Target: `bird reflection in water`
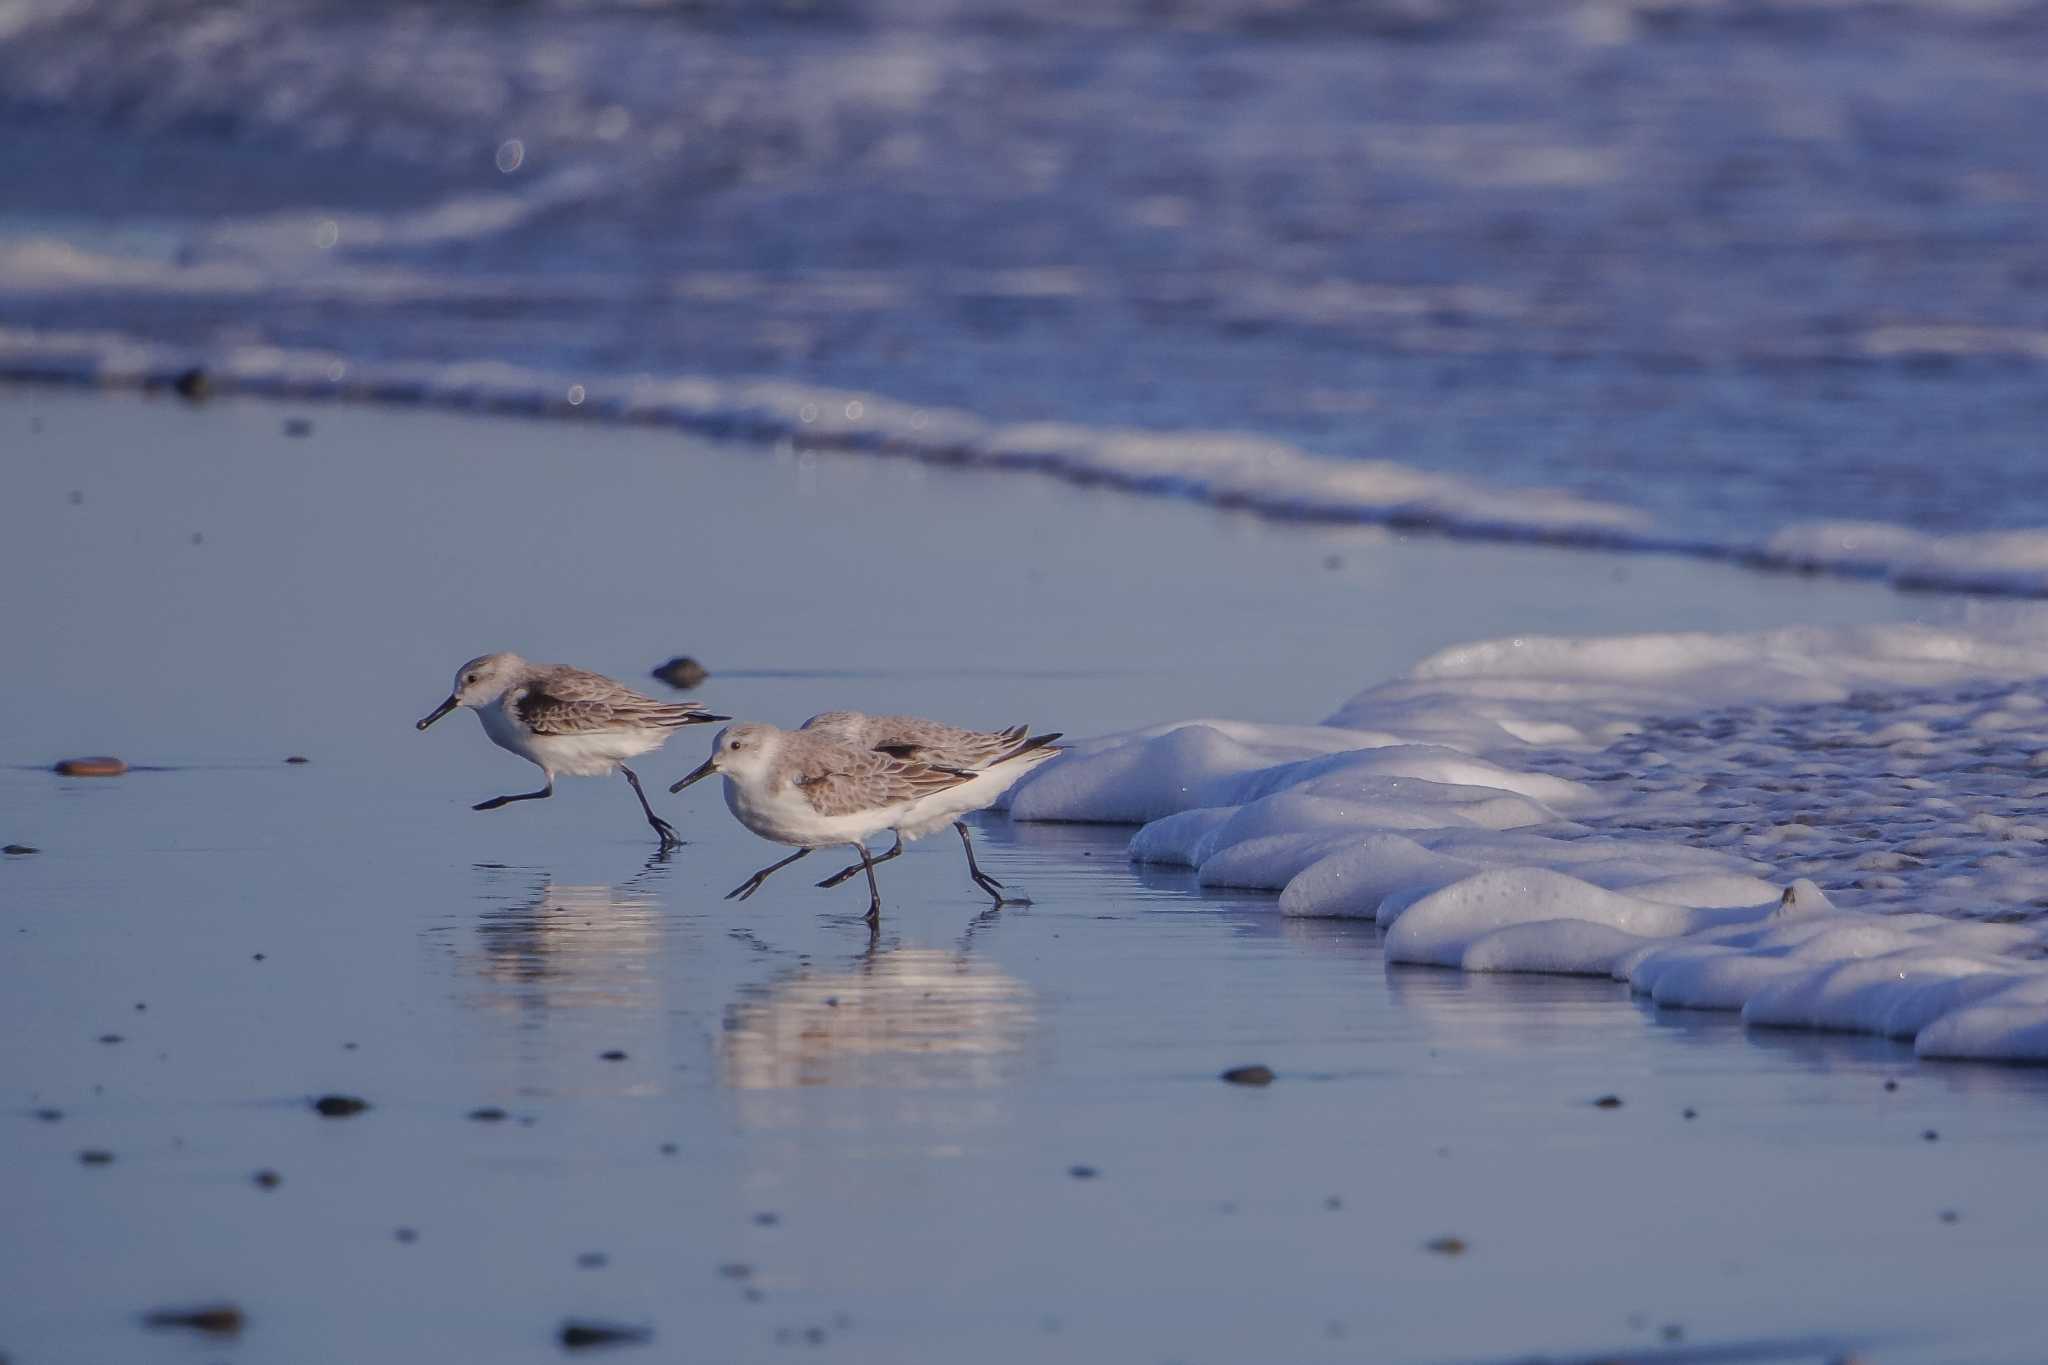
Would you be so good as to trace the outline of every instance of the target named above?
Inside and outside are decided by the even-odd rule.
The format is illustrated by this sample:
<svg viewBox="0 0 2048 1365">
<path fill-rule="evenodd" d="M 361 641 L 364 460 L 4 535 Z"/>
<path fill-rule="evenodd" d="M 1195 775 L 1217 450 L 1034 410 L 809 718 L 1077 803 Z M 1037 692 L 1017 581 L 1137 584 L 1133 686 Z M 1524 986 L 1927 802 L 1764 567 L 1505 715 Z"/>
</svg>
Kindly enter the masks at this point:
<svg viewBox="0 0 2048 1365">
<path fill-rule="evenodd" d="M 728 1084 L 745 1090 L 810 1086 L 875 1087 L 972 1087 L 997 1085 L 1008 1078 L 1036 1025 L 1034 1003 L 1024 983 L 959 951 L 905 947 L 865 954 L 851 971 L 830 972 L 802 969 L 770 984 L 728 1010 L 722 1041 L 723 1073 Z"/>
<path fill-rule="evenodd" d="M 659 972 L 660 951 L 666 927 L 657 898 L 637 888 L 638 877 L 621 884 L 557 885 L 543 872 L 527 900 L 483 911 L 477 919 L 475 953 L 466 953 L 468 973 L 487 984 L 477 1003 L 503 1009 L 643 1008 L 657 1003 L 662 993 Z"/>
</svg>

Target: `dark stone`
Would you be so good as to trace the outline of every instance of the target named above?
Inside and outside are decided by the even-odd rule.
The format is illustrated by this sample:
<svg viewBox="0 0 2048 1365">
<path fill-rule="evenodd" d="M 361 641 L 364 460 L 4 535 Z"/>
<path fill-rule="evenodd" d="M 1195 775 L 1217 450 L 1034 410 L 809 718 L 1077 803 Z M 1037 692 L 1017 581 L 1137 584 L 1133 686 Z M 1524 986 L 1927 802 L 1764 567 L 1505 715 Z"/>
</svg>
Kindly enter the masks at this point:
<svg viewBox="0 0 2048 1365">
<path fill-rule="evenodd" d="M 34 1110 L 34 1117 L 45 1122 L 55 1122 L 63 1119 L 63 1111 L 53 1107 L 46 1107 Z"/>
<path fill-rule="evenodd" d="M 599 1054 L 602 1060 L 614 1062 L 626 1060 L 628 1055 L 624 1050 L 612 1049 Z"/>
<path fill-rule="evenodd" d="M 1895 1092 L 1898 1088 L 1898 1082 L 1894 1079 L 1887 1079 L 1884 1083 L 1884 1089 L 1888 1092 Z"/>
<path fill-rule="evenodd" d="M 89 756 L 62 760 L 54 765 L 54 771 L 62 775 L 80 777 L 118 776 L 128 771 L 128 765 L 118 757 L 108 756 Z"/>
<path fill-rule="evenodd" d="M 111 1164 L 114 1160 L 114 1156 L 111 1152 L 99 1149 L 88 1149 L 79 1152 L 79 1159 L 82 1164 L 95 1166 Z"/>
<path fill-rule="evenodd" d="M 600 1346 L 644 1344 L 652 1340 L 653 1332 L 647 1328 L 579 1319 L 568 1319 L 559 1328 L 558 1339 L 563 1348 L 574 1350 Z"/>
<path fill-rule="evenodd" d="M 212 1336 L 230 1337 L 239 1334 L 245 1322 L 244 1313 L 232 1303 L 216 1303 L 187 1307 L 154 1309 L 144 1315 L 144 1325 L 156 1329 L 174 1328 L 194 1330 Z"/>
<path fill-rule="evenodd" d="M 356 1097 L 337 1094 L 328 1094 L 320 1097 L 312 1102 L 312 1107 L 322 1116 L 331 1118 L 352 1116 L 363 1112 L 371 1107 L 368 1102 Z"/>
<path fill-rule="evenodd" d="M 738 1262 L 723 1263 L 719 1268 L 719 1273 L 722 1277 L 738 1280 L 745 1280 L 751 1278 L 754 1269 L 750 1264 Z"/>
<path fill-rule="evenodd" d="M 1077 1164 L 1069 1167 L 1068 1173 L 1072 1178 L 1084 1180 L 1097 1178 L 1099 1174 L 1097 1168 L 1083 1164 Z"/>
<path fill-rule="evenodd" d="M 1435 1254 L 1453 1257 L 1461 1255 L 1468 1249 L 1466 1241 L 1454 1235 L 1446 1235 L 1434 1239 L 1424 1244 L 1424 1249 Z"/>
<path fill-rule="evenodd" d="M 678 1144 L 672 1142 L 665 1142 L 661 1144 L 659 1149 L 661 1154 L 672 1156 L 677 1154 L 679 1150 Z"/>
<path fill-rule="evenodd" d="M 401 1226 L 395 1230 L 394 1235 L 395 1240 L 402 1244 L 410 1245 L 418 1241 L 418 1234 L 416 1230 L 407 1226 Z"/>
<path fill-rule="evenodd" d="M 1690 1120 L 1697 1118 L 1698 1111 L 1692 1107 L 1688 1107 L 1683 1110 L 1683 1119 Z"/>
<path fill-rule="evenodd" d="M 304 765 L 309 763 L 310 759 L 302 755 L 290 755 L 283 761 L 289 765 Z"/>
<path fill-rule="evenodd" d="M 34 854 L 41 851 L 36 847 L 19 844 L 10 844 L 0 847 L 0 852 L 9 855 L 25 855 Z"/>
<path fill-rule="evenodd" d="M 313 424 L 310 419 L 302 417 L 293 417 L 285 420 L 282 425 L 283 432 L 287 437 L 302 438 L 312 435 Z"/>
<path fill-rule="evenodd" d="M 468 1113 L 467 1117 L 472 1120 L 482 1122 L 496 1122 L 501 1121 L 508 1117 L 507 1111 L 497 1106 L 485 1106 L 474 1109 Z"/>
<path fill-rule="evenodd" d="M 678 689 L 690 689 L 701 685 L 709 676 L 707 669 L 696 660 L 687 656 L 675 656 L 652 671 L 652 676 Z"/>
<path fill-rule="evenodd" d="M 267 1190 L 276 1188 L 281 1182 L 281 1176 L 276 1170 L 264 1169 L 256 1172 L 252 1178 L 253 1182 L 257 1187 Z"/>
<path fill-rule="evenodd" d="M 1939 1137 L 1938 1131 L 1931 1128 L 1923 1131 L 1922 1136 L 1923 1140 L 1929 1142 L 1937 1141 Z"/>
<path fill-rule="evenodd" d="M 1940 1221 L 1945 1224 L 1953 1224 L 1959 1221 L 1960 1215 L 1956 1210 L 1948 1209 L 1940 1212 L 1939 1217 Z"/>
<path fill-rule="evenodd" d="M 765 1227 L 773 1227 L 780 1224 L 780 1215 L 771 1211 L 762 1211 L 755 1214 L 752 1221 L 756 1226 Z"/>
<path fill-rule="evenodd" d="M 1623 1100 L 1618 1095 L 1609 1094 L 1600 1097 L 1593 1102 L 1594 1107 L 1604 1109 L 1617 1109 L 1623 1106 Z"/>
<path fill-rule="evenodd" d="M 213 389 L 212 380 L 201 367 L 194 367 L 177 374 L 171 382 L 171 386 L 178 395 L 190 401 L 199 402 L 211 396 Z"/>
<path fill-rule="evenodd" d="M 577 1267 L 583 1269 L 596 1269 L 605 1267 L 608 1263 L 608 1257 L 605 1253 L 593 1251 L 580 1254 L 576 1259 Z"/>
<path fill-rule="evenodd" d="M 102 1034 L 98 1039 L 99 1043 L 111 1045 L 119 1043 L 123 1041 L 123 1036 L 115 1033 Z"/>
<path fill-rule="evenodd" d="M 1271 1084 L 1275 1078 L 1275 1074 L 1271 1068 L 1261 1063 L 1231 1068 L 1221 1073 L 1221 1079 L 1235 1085 L 1262 1087 Z"/>
</svg>

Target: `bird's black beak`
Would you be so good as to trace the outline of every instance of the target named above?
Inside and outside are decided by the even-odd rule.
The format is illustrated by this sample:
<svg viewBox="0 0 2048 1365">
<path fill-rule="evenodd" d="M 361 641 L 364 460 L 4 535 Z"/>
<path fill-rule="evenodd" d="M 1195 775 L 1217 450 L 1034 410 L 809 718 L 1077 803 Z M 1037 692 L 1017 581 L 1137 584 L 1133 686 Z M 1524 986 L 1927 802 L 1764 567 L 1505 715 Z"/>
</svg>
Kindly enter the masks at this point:
<svg viewBox="0 0 2048 1365">
<path fill-rule="evenodd" d="M 438 706 L 428 715 L 416 723 L 416 729 L 423 731 L 450 712 L 458 707 L 459 703 L 457 697 L 451 695 Z"/>
<path fill-rule="evenodd" d="M 711 775 L 717 771 L 715 755 L 685 777 L 672 784 L 669 790 L 671 794 L 677 793 L 689 786 Z"/>
</svg>

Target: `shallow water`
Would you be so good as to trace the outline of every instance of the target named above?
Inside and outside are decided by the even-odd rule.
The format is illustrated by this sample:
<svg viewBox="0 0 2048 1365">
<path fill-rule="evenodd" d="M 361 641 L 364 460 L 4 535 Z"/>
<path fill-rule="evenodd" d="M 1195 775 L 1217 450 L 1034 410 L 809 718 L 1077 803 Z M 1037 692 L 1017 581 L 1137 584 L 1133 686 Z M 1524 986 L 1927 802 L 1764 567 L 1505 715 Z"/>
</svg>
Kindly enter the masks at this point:
<svg viewBox="0 0 2048 1365">
<path fill-rule="evenodd" d="M 857 888 L 808 889 L 838 862 L 818 854 L 741 906 L 720 895 L 774 855 L 700 791 L 657 799 L 691 844 L 658 861 L 622 782 L 566 782 L 555 800 L 479 816 L 467 804 L 532 781 L 463 719 L 413 733 L 463 656 L 508 644 L 634 677 L 674 651 L 705 658 L 712 706 L 790 723 L 829 705 L 882 706 L 1087 732 L 1201 712 L 1305 721 L 1439 645 L 1514 629 L 1606 630 L 1888 619 L 1901 602 L 1872 585 L 1767 580 L 1712 566 L 1305 531 L 1015 479 L 707 445 L 649 431 L 317 408 L 310 438 L 282 435 L 288 408 L 0 391 L 13 494 L 0 508 L 0 556 L 26 590 L 7 629 L 18 716 L 0 751 L 0 837 L 44 850 L 0 861 L 0 1223 L 21 1231 L 0 1254 L 0 1350 L 16 1361 L 546 1359 L 569 1315 L 653 1326 L 652 1358 L 761 1359 L 810 1348 L 841 1359 L 1478 1359 L 1725 1350 L 1724 1359 L 2033 1360 L 2040 1322 L 2025 1278 L 2048 1246 L 2034 1188 L 2048 1073 L 1916 1063 L 1880 1040 L 1775 1035 L 1631 1002 L 1623 985 L 1386 969 L 1370 927 L 1278 921 L 1268 900 L 1197 891 L 1191 877 L 1128 865 L 1122 828 L 980 824 L 985 866 L 1036 903 L 983 915 L 952 844 L 934 837 L 883 870 L 888 916 L 871 942 Z M 237 1342 L 178 1341 L 142 1329 L 142 1310 L 219 1298 L 250 1315 Z M 47 762 L 104 750 L 148 767 L 116 780 L 58 779 Z M 702 735 L 638 765 L 664 784 L 697 762 Z M 369 1099 L 367 1114 L 324 1120 L 305 1102 L 331 1090 Z M 1222 1085 L 1221 1068 L 1259 1060 L 1281 1074 L 1263 1091 Z M 893 538 L 857 498 L 919 526 Z"/>
<path fill-rule="evenodd" d="M 1047 6 L 1003 0 L 829 0 L 804 4 L 659 6 L 543 0 L 517 6 L 85 0 L 0 16 L 0 285 L 13 370 L 56 364 L 64 335 L 107 332 L 217 365 L 240 347 L 297 347 L 404 370 L 462 361 L 517 362 L 594 386 L 630 374 L 783 378 L 1019 422 L 1259 432 L 1341 460 L 1377 459 L 1640 508 L 1667 538 L 1743 553 L 1790 520 L 1862 518 L 1945 534 L 2048 524 L 2038 465 L 2043 321 L 2048 29 L 2038 0 L 1689 4 L 1620 0 L 1537 6 L 1433 0 L 1332 4 L 1221 0 Z M 558 403 L 568 380 L 525 396 Z"/>
</svg>

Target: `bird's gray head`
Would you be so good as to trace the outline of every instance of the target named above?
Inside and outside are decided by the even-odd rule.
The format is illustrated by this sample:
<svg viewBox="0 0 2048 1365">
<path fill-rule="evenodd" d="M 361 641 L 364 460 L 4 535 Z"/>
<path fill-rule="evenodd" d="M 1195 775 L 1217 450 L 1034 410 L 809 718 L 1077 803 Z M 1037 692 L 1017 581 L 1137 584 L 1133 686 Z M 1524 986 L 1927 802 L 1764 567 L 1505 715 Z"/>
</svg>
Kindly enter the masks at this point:
<svg viewBox="0 0 2048 1365">
<path fill-rule="evenodd" d="M 715 772 L 739 780 L 765 775 L 772 766 L 780 750 L 784 732 L 772 725 L 757 723 L 740 723 L 724 727 L 715 738 L 711 755 L 700 767 L 671 786 L 670 791 L 675 793 Z"/>
<path fill-rule="evenodd" d="M 514 652 L 497 652 L 472 659 L 458 668 L 449 697 L 430 714 L 417 723 L 417 729 L 424 730 L 457 707 L 480 707 L 494 702 L 513 686 L 528 668 L 526 661 Z"/>
</svg>

